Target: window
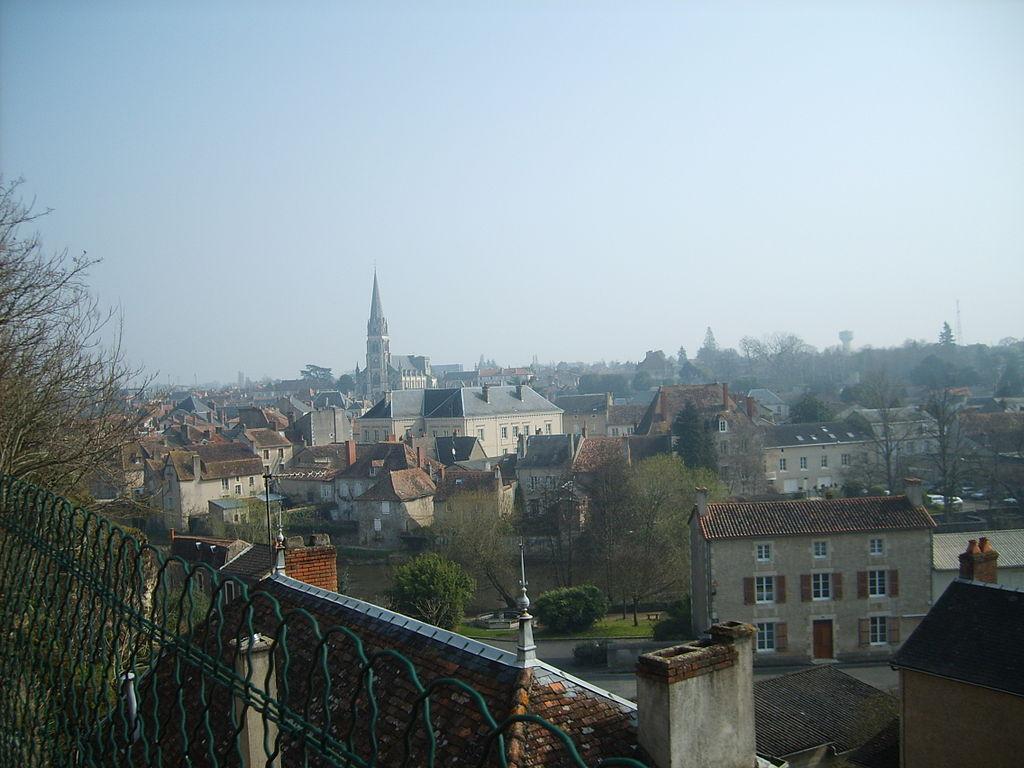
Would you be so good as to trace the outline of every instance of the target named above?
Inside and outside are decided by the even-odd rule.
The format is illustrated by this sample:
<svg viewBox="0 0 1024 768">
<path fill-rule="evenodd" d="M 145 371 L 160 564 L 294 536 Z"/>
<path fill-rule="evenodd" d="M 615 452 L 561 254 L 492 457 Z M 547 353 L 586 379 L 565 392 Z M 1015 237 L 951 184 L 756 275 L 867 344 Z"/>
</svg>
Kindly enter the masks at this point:
<svg viewBox="0 0 1024 768">
<path fill-rule="evenodd" d="M 850 454 L 844 453 L 841 456 L 841 465 L 845 467 L 850 466 L 851 458 Z"/>
<path fill-rule="evenodd" d="M 784 458 L 780 458 L 778 462 L 779 470 L 784 471 L 787 469 L 787 459 L 783 457 Z"/>
<path fill-rule="evenodd" d="M 483 427 L 478 427 L 477 430 L 477 436 L 479 440 L 483 441 L 485 438 L 485 428 Z"/>
<path fill-rule="evenodd" d="M 832 594 L 831 587 L 831 574 L 825 573 L 814 573 L 812 576 L 812 598 L 815 600 L 826 600 L 831 599 Z"/>
<path fill-rule="evenodd" d="M 776 647 L 775 638 L 775 624 L 772 622 L 756 623 L 757 633 L 756 650 L 759 652 L 774 651 Z"/>
<path fill-rule="evenodd" d="M 726 440 L 722 440 L 719 445 L 719 455 L 728 455 L 729 451 L 729 442 Z"/>
<path fill-rule="evenodd" d="M 373 438 L 375 442 L 379 442 L 379 432 L 376 428 L 373 431 Z"/>
<path fill-rule="evenodd" d="M 870 570 L 868 573 L 868 595 L 871 597 L 885 597 L 887 594 L 887 572 L 884 570 Z"/>
<path fill-rule="evenodd" d="M 758 543 L 756 546 L 756 558 L 758 562 L 770 562 L 772 557 L 771 552 L 771 543 Z"/>
<path fill-rule="evenodd" d="M 548 435 L 552 434 L 552 427 L 551 422 L 545 422 L 545 434 L 549 434 Z"/>
<path fill-rule="evenodd" d="M 513 430 L 513 436 L 517 438 L 520 434 L 520 427 L 517 425 L 513 425 L 512 432 Z"/>
<path fill-rule="evenodd" d="M 284 456 L 284 449 L 279 447 L 278 452 L 278 458 L 283 460 Z"/>
<path fill-rule="evenodd" d="M 364 442 L 369 442 L 369 429 L 364 429 L 363 432 L 363 438 Z"/>
<path fill-rule="evenodd" d="M 869 544 L 869 554 L 875 556 L 879 556 L 884 554 L 884 543 L 882 538 L 871 538 Z"/>
<path fill-rule="evenodd" d="M 756 603 L 770 603 L 775 601 L 775 576 L 757 576 L 755 579 L 755 599 Z"/>
<path fill-rule="evenodd" d="M 813 557 L 819 559 L 828 557 L 828 541 L 815 541 L 813 544 Z"/>
<path fill-rule="evenodd" d="M 237 495 L 241 495 L 242 490 L 242 486 L 240 485 L 236 485 L 235 488 L 235 494 Z"/>
<path fill-rule="evenodd" d="M 884 616 L 874 616 L 869 618 L 869 642 L 874 645 L 888 644 L 888 617 Z"/>
<path fill-rule="evenodd" d="M 728 422 L 724 419 L 719 419 L 718 426 L 719 432 L 723 432 L 723 433 L 728 431 Z"/>
<path fill-rule="evenodd" d="M 263 458 L 265 459 L 269 459 L 269 450 L 266 450 L 266 448 L 263 452 Z"/>
<path fill-rule="evenodd" d="M 807 458 L 808 457 L 802 456 L 799 459 L 799 465 L 800 469 L 807 469 L 808 465 Z"/>
<path fill-rule="evenodd" d="M 229 489 L 229 482 L 227 478 L 223 478 L 222 481 L 222 490 L 226 490 L 225 491 Z"/>
<path fill-rule="evenodd" d="M 820 464 L 821 468 L 828 468 L 829 464 L 828 462 L 828 458 L 827 454 L 822 454 L 820 458 Z"/>
<path fill-rule="evenodd" d="M 500 429 L 501 440 L 508 440 L 508 427 L 503 425 Z"/>
<path fill-rule="evenodd" d="M 254 476 L 249 476 L 248 481 L 249 479 L 249 486 L 250 488 L 254 487 L 255 481 L 255 480 Z"/>
<path fill-rule="evenodd" d="M 537 476 L 532 475 L 530 478 L 530 489 L 534 491 L 536 490 L 538 485 L 537 480 L 538 480 Z"/>
</svg>

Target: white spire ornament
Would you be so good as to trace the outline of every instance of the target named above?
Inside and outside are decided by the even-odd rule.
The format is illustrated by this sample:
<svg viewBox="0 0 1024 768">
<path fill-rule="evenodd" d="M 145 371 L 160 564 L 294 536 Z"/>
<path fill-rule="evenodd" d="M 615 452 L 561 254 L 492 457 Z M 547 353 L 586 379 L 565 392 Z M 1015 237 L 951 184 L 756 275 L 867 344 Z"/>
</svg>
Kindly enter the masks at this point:
<svg viewBox="0 0 1024 768">
<path fill-rule="evenodd" d="M 524 667 L 533 665 L 537 662 L 536 649 L 533 634 L 532 617 L 529 612 L 530 600 L 527 593 L 527 582 L 525 570 L 525 541 L 521 539 L 520 546 L 520 563 L 521 567 L 520 594 L 516 601 L 519 610 L 518 627 L 518 635 L 516 651 L 517 657 L 517 664 Z"/>
</svg>

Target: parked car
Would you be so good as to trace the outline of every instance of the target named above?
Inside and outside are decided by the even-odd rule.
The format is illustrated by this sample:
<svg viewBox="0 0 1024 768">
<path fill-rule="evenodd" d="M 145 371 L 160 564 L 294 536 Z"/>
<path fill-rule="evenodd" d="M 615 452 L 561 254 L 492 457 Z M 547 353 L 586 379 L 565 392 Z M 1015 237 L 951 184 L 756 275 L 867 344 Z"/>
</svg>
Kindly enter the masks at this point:
<svg viewBox="0 0 1024 768">
<path fill-rule="evenodd" d="M 975 490 L 969 494 L 969 498 L 973 500 L 984 500 L 988 498 L 988 493 L 984 490 Z"/>
</svg>

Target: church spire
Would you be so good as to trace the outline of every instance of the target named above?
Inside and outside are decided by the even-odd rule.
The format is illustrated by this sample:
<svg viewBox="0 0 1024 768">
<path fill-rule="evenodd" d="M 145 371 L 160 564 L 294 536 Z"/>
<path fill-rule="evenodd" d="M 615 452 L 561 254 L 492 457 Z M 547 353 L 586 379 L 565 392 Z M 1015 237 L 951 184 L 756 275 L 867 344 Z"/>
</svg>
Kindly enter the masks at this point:
<svg viewBox="0 0 1024 768">
<path fill-rule="evenodd" d="M 374 273 L 369 321 L 370 327 L 375 327 L 386 322 L 383 311 L 378 282 L 377 274 L 375 268 Z"/>
</svg>

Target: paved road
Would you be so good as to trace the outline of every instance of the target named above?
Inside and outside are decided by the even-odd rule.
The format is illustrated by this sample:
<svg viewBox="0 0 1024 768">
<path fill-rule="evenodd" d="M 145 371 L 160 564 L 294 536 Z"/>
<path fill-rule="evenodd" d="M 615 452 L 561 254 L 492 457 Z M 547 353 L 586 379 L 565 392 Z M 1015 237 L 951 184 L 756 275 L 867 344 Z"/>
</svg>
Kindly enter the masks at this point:
<svg viewBox="0 0 1024 768">
<path fill-rule="evenodd" d="M 603 669 L 583 668 L 575 665 L 572 650 L 579 641 L 552 641 L 538 640 L 538 657 L 550 664 L 566 671 L 573 675 L 631 701 L 636 698 L 636 681 L 633 672 L 614 672 Z M 885 691 L 894 692 L 898 685 L 898 674 L 886 664 L 838 664 L 841 670 L 868 684 Z M 787 667 L 764 667 L 755 669 L 755 680 L 766 679 L 808 668 L 805 666 Z M 488 643 L 514 652 L 516 642 L 489 640 Z"/>
</svg>

